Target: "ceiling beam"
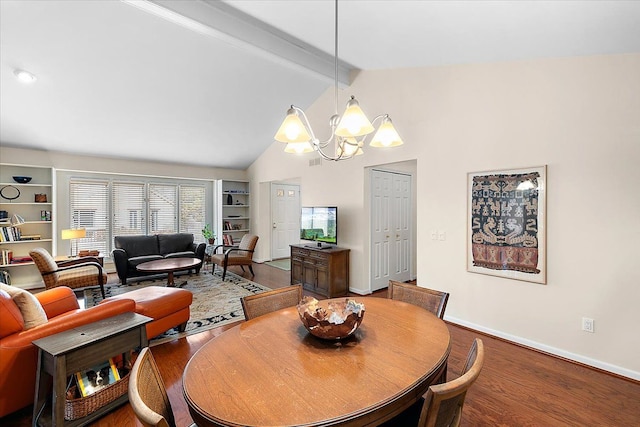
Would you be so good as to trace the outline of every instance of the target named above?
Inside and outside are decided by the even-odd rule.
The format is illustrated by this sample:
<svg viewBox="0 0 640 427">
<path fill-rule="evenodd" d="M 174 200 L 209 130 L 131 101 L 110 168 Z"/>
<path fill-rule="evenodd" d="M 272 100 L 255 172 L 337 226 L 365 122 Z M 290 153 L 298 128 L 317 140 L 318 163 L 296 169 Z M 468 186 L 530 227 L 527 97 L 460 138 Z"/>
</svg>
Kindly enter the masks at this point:
<svg viewBox="0 0 640 427">
<path fill-rule="evenodd" d="M 216 38 L 224 42 L 293 69 L 310 74 L 333 85 L 335 78 L 335 67 L 334 56 L 319 49 L 249 15 L 223 2 L 212 0 L 190 1 L 164 0 L 120 0 L 128 4 L 199 33 Z M 344 87 L 350 84 L 349 75 L 356 67 L 338 60 L 338 85 Z"/>
</svg>

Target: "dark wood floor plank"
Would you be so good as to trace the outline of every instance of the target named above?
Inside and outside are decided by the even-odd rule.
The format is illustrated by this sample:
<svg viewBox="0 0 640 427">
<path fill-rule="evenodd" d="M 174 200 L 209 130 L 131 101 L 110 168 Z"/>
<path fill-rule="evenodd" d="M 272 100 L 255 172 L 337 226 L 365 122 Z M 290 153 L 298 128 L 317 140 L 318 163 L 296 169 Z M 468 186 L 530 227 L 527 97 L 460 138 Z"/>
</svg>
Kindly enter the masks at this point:
<svg viewBox="0 0 640 427">
<path fill-rule="evenodd" d="M 511 426 L 551 427 L 560 426 L 640 426 L 640 382 L 625 379 L 548 355 L 458 326 L 448 324 L 452 339 L 452 349 L 448 366 L 448 379 L 456 378 L 459 374 L 473 339 L 478 336 L 483 339 L 486 352 L 485 364 L 479 379 L 469 391 L 463 413 L 462 426 Z M 182 373 L 190 357 L 205 343 L 235 325 L 232 324 L 153 347 L 152 351 L 164 379 L 179 427 L 188 426 L 192 421 L 182 394 Z M 289 285 L 289 272 L 261 264 L 255 264 L 253 268 L 256 274 L 253 280 L 272 289 Z M 91 425 L 101 427 L 140 426 L 128 403 Z M 0 420 L 1 425 L 28 427 L 31 423 L 31 407 Z M 379 297 L 386 297 L 386 290 L 373 294 Z M 231 269 L 240 274 L 240 269 Z M 244 276 L 250 278 L 248 271 Z"/>
</svg>

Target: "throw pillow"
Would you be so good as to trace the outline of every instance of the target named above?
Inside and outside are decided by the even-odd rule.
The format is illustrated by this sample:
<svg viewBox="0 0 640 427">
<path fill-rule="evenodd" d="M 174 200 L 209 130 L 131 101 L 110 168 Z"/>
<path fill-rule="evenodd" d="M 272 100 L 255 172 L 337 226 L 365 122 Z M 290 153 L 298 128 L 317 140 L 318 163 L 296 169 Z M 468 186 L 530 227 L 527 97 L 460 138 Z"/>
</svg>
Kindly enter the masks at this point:
<svg viewBox="0 0 640 427">
<path fill-rule="evenodd" d="M 24 321 L 19 309 L 9 294 L 5 291 L 0 289 L 0 338 L 2 338 L 20 331 L 24 330 Z"/>
<path fill-rule="evenodd" d="M 0 289 L 8 293 L 18 307 L 23 317 L 25 330 L 30 329 L 39 325 L 47 323 L 48 320 L 45 312 L 37 298 L 34 295 L 27 291 L 22 289 L 0 283 Z"/>
</svg>

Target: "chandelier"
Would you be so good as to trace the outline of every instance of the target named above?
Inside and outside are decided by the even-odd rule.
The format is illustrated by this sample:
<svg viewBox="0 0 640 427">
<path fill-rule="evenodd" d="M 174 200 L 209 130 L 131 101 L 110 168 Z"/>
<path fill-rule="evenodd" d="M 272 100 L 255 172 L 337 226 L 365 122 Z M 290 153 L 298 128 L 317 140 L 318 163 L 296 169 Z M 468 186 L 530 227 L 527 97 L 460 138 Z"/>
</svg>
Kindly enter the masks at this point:
<svg viewBox="0 0 640 427">
<path fill-rule="evenodd" d="M 357 155 L 363 154 L 363 149 L 365 138 L 376 130 L 372 123 L 381 122 L 369 145 L 376 148 L 395 147 L 404 144 L 394 127 L 388 114 L 378 115 L 370 122 L 353 95 L 350 99 L 343 114 L 338 116 L 338 0 L 335 0 L 335 53 L 334 57 L 335 75 L 335 100 L 336 104 L 335 113 L 329 120 L 331 135 L 327 140 L 321 141 L 316 137 L 306 115 L 302 109 L 293 105 L 288 110 L 285 119 L 274 137 L 276 141 L 286 143 L 285 152 L 299 154 L 316 151 L 326 160 L 336 161 L 350 159 Z M 332 153 L 328 150 L 334 149 Z"/>
</svg>

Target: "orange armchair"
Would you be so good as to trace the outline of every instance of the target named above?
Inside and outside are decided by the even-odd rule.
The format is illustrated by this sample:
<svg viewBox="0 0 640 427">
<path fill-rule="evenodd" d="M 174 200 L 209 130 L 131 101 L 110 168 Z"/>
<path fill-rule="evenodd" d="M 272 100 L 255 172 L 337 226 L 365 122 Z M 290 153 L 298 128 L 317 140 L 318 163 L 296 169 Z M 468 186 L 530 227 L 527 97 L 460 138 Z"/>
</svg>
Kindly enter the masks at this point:
<svg viewBox="0 0 640 427">
<path fill-rule="evenodd" d="M 108 301 L 88 309 L 80 309 L 74 293 L 69 287 L 58 287 L 35 294 L 47 317 L 47 322 L 24 330 L 25 321 L 18 306 L 6 290 L 8 285 L 1 284 L 0 289 L 0 418 L 33 403 L 37 364 L 37 350 L 32 341 L 99 320 L 135 310 L 135 301 L 127 299 Z"/>
</svg>

